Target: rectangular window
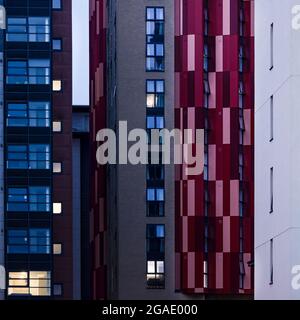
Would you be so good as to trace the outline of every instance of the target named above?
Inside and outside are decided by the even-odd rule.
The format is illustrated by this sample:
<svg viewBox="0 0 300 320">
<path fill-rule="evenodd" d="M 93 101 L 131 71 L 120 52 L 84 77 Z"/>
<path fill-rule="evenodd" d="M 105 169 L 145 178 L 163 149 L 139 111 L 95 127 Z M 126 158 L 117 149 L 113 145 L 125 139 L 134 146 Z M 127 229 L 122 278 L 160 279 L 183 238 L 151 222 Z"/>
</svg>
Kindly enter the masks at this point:
<svg viewBox="0 0 300 320">
<path fill-rule="evenodd" d="M 150 216 L 155 217 L 160 216 L 164 216 L 164 206 L 165 196 L 165 192 L 163 188 L 148 188 L 147 191 L 147 215 Z"/>
<path fill-rule="evenodd" d="M 62 171 L 62 163 L 60 162 L 54 162 L 53 165 L 53 173 L 61 173 Z"/>
<path fill-rule="evenodd" d="M 53 295 L 56 296 L 62 296 L 63 292 L 63 285 L 61 284 L 54 284 L 53 287 Z"/>
<path fill-rule="evenodd" d="M 155 181 L 163 181 L 164 177 L 164 165 L 158 164 L 149 164 L 147 167 L 147 180 L 150 181 L 154 182 Z"/>
<path fill-rule="evenodd" d="M 272 70 L 274 66 L 274 26 L 273 22 L 270 26 L 270 70 Z"/>
<path fill-rule="evenodd" d="M 147 108 L 163 108 L 165 103 L 164 99 L 165 87 L 164 80 L 147 80 L 146 84 L 147 98 Z M 157 123 L 155 124 L 159 124 L 161 123 Z M 161 121 L 161 119 L 158 120 Z"/>
<path fill-rule="evenodd" d="M 12 17 L 7 19 L 7 24 L 6 41 L 11 42 L 50 42 L 50 17 L 32 17 L 24 18 Z"/>
<path fill-rule="evenodd" d="M 146 10 L 146 44 L 147 42 L 146 49 L 146 71 L 164 71 L 165 68 L 164 63 L 164 8 L 158 7 L 148 7 Z"/>
<path fill-rule="evenodd" d="M 61 121 L 53 121 L 53 132 L 61 132 L 62 130 L 62 125 Z"/>
<path fill-rule="evenodd" d="M 50 102 L 28 102 L 28 104 L 24 103 L 7 103 L 7 126 L 10 127 L 50 127 Z"/>
<path fill-rule="evenodd" d="M 165 253 L 164 255 L 165 249 L 165 225 L 148 224 L 147 227 L 147 267 L 146 265 L 147 271 L 147 288 L 164 288 L 165 282 Z"/>
<path fill-rule="evenodd" d="M 7 145 L 7 169 L 27 169 L 31 170 L 34 169 L 50 169 L 50 146 L 42 144 L 31 144 L 29 145 Z"/>
<path fill-rule="evenodd" d="M 270 213 L 272 213 L 274 208 L 274 204 L 273 201 L 274 201 L 273 197 L 273 193 L 274 189 L 273 191 L 274 185 L 273 187 L 274 182 L 273 179 L 274 179 L 273 175 L 274 177 L 274 172 L 273 168 L 274 167 L 270 168 Z"/>
<path fill-rule="evenodd" d="M 8 187 L 7 192 L 7 211 L 10 212 L 50 212 L 50 188 L 41 186 L 40 187 L 34 186 L 36 187 Z"/>
<path fill-rule="evenodd" d="M 27 60 L 19 60 L 21 61 L 13 60 L 8 60 L 7 65 L 7 73 L 6 82 L 7 84 L 24 85 L 28 84 L 33 85 L 46 85 L 50 84 L 50 60 L 44 59 L 31 59 Z"/>
<path fill-rule="evenodd" d="M 24 229 L 9 229 L 8 231 L 7 246 L 7 250 L 8 254 L 50 254 L 51 250 L 50 241 L 50 230 L 48 229 L 36 228 L 32 228 L 28 230 Z"/>
<path fill-rule="evenodd" d="M 61 51 L 62 49 L 62 39 L 53 39 L 52 43 L 52 47 L 53 51 Z"/>
<path fill-rule="evenodd" d="M 61 214 L 62 212 L 62 203 L 58 202 L 60 203 L 53 203 L 53 214 Z"/>
<path fill-rule="evenodd" d="M 273 141 L 274 137 L 274 118 L 273 111 L 274 113 L 273 102 L 274 104 L 273 94 L 270 98 L 270 142 Z"/>
<path fill-rule="evenodd" d="M 61 0 L 52 0 L 52 8 L 56 10 L 61 10 L 62 8 L 62 4 Z"/>
<path fill-rule="evenodd" d="M 273 267 L 273 239 L 271 239 L 270 242 L 270 280 L 269 284 L 272 285 L 273 283 L 273 270 L 274 272 Z"/>
<path fill-rule="evenodd" d="M 8 296 L 51 296 L 51 271 L 23 271 L 21 272 L 8 272 Z"/>
<path fill-rule="evenodd" d="M 60 80 L 53 80 L 52 83 L 52 90 L 56 92 L 60 92 L 62 89 L 62 81 Z"/>
<path fill-rule="evenodd" d="M 60 243 L 57 243 L 53 244 L 53 254 L 56 255 L 61 255 L 62 253 L 62 244 Z"/>
</svg>

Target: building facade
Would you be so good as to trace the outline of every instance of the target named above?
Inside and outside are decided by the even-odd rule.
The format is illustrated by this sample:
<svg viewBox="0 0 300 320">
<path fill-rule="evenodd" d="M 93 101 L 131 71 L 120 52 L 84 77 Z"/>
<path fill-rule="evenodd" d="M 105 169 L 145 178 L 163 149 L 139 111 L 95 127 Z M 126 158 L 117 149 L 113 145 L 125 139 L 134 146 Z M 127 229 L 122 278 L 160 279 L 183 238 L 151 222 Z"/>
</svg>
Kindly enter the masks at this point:
<svg viewBox="0 0 300 320">
<path fill-rule="evenodd" d="M 255 156 L 255 287 L 255 299 L 299 299 L 300 295 L 299 286 L 299 263 L 300 259 L 298 247 L 300 232 L 300 223 L 298 209 L 299 171 L 298 160 L 300 155 L 298 122 L 299 116 L 299 67 L 299 41 L 300 37 L 299 28 L 299 2 L 292 0 L 283 2 L 274 0 L 261 1 L 257 0 L 255 9 L 256 21 L 256 38 L 255 43 L 256 49 L 256 61 L 255 70 L 256 74 L 255 121 L 256 125 L 255 132 L 256 145 Z"/>
<path fill-rule="evenodd" d="M 253 291 L 253 214 L 254 189 L 253 180 L 254 125 L 253 121 L 254 95 L 254 34 L 253 26 L 254 12 L 254 1 L 185 1 L 177 0 L 176 5 L 176 28 L 175 41 L 176 45 L 175 80 L 175 126 L 182 129 L 193 128 L 204 130 L 204 171 L 202 175 L 194 176 L 185 175 L 185 166 L 178 166 L 176 173 L 176 203 L 175 207 L 176 225 L 176 288 L 186 294 L 203 294 L 209 298 L 215 295 L 244 296 L 251 295 Z"/>
<path fill-rule="evenodd" d="M 88 242 L 88 199 L 87 195 L 89 183 L 86 172 L 88 165 L 88 113 L 86 106 L 72 106 L 72 1 L 64 0 L 7 0 L 1 2 L 6 10 L 6 29 L 1 38 L 1 96 L 1 103 L 3 133 L 1 147 L 4 155 L 1 170 L 2 180 L 0 196 L 0 205 L 4 214 L 1 218 L 1 240 L 0 258 L 6 268 L 6 289 L 2 298 L 13 299 L 77 299 L 89 297 L 89 286 L 85 285 L 89 272 L 89 263 L 85 256 Z"/>
<path fill-rule="evenodd" d="M 185 166 L 163 165 L 160 160 L 156 165 L 126 164 L 126 159 L 121 158 L 121 163 L 107 166 L 92 165 L 92 173 L 94 180 L 91 201 L 91 244 L 93 274 L 92 278 L 93 294 L 94 299 L 116 298 L 122 299 L 200 299 L 223 297 L 236 298 L 251 297 L 253 293 L 253 163 L 254 127 L 253 123 L 254 89 L 254 34 L 253 30 L 254 2 L 234 0 L 196 1 L 178 0 L 174 1 L 132 0 L 126 1 L 90 0 L 91 48 L 91 129 L 92 161 L 100 142 L 96 140 L 98 130 L 107 127 L 119 133 L 121 121 L 126 121 L 127 129 L 142 128 L 147 130 L 164 128 L 201 129 L 205 131 L 204 172 L 197 176 L 185 176 Z M 161 158 L 161 145 L 157 145 L 157 155 Z M 125 143 L 121 136 L 117 145 Z"/>
</svg>

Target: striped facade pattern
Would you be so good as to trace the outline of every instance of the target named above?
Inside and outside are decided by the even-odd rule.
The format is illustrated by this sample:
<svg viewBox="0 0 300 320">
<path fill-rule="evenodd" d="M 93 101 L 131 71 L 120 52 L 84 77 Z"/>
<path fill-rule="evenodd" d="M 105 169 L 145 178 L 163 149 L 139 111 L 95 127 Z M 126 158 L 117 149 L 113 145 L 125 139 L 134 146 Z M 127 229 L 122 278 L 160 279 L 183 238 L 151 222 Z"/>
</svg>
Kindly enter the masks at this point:
<svg viewBox="0 0 300 320">
<path fill-rule="evenodd" d="M 204 129 L 206 133 L 207 153 L 206 158 L 207 166 L 205 174 L 197 176 L 186 176 L 184 166 L 177 166 L 176 171 L 176 289 L 187 294 L 201 293 L 206 294 L 248 295 L 253 293 L 253 269 L 251 265 L 253 258 L 253 222 L 254 210 L 253 206 L 254 128 L 254 28 L 253 24 L 254 0 L 176 0 L 176 26 L 175 45 L 176 49 L 175 78 L 175 124 L 177 128 L 187 128 Z M 206 95 L 209 99 L 205 107 Z"/>
<path fill-rule="evenodd" d="M 91 108 L 90 119 L 91 141 L 91 154 L 96 155 L 97 146 L 96 135 L 99 130 L 106 127 L 106 83 L 105 79 L 106 69 L 106 12 L 106 0 L 90 0 L 90 41 L 92 45 L 90 55 L 90 74 L 91 82 L 90 86 Z M 97 300 L 106 298 L 106 274 L 107 270 L 106 255 L 106 231 L 107 227 L 106 218 L 106 167 L 97 165 L 94 156 L 91 160 L 91 177 L 92 185 L 90 221 L 91 223 L 90 230 L 91 246 L 92 268 L 92 282 L 93 292 L 92 297 Z"/>
</svg>

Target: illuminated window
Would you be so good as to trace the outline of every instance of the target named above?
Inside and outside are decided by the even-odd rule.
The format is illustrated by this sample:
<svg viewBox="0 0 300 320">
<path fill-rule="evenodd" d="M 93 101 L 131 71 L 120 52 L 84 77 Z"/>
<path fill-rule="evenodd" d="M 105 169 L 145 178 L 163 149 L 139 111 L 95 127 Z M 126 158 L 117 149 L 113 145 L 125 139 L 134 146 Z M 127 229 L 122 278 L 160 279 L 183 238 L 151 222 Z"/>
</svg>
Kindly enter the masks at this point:
<svg viewBox="0 0 300 320">
<path fill-rule="evenodd" d="M 148 288 L 151 288 L 164 287 L 164 281 L 165 277 L 164 272 L 164 261 L 147 261 L 147 284 Z"/>
<path fill-rule="evenodd" d="M 53 91 L 57 91 L 57 92 L 62 90 L 62 81 L 60 80 L 53 80 L 52 85 L 52 87 Z"/>
<path fill-rule="evenodd" d="M 164 106 L 164 99 L 165 85 L 164 80 L 147 80 L 146 84 L 147 98 L 146 105 L 147 103 L 147 108 L 163 108 Z"/>
<path fill-rule="evenodd" d="M 56 255 L 61 255 L 62 253 L 62 244 L 58 243 L 54 244 L 53 245 L 53 254 Z"/>
<path fill-rule="evenodd" d="M 53 203 L 53 214 L 61 214 L 62 212 L 62 203 Z"/>
<path fill-rule="evenodd" d="M 61 132 L 62 130 L 62 125 L 61 121 L 53 121 L 53 132 Z"/>
<path fill-rule="evenodd" d="M 8 295 L 13 296 L 22 296 L 26 295 L 31 296 L 51 296 L 51 273 L 48 271 L 25 271 L 23 272 L 9 272 L 8 287 Z"/>
<path fill-rule="evenodd" d="M 53 165 L 53 173 L 61 173 L 62 171 L 62 163 L 60 162 L 54 162 Z"/>
</svg>

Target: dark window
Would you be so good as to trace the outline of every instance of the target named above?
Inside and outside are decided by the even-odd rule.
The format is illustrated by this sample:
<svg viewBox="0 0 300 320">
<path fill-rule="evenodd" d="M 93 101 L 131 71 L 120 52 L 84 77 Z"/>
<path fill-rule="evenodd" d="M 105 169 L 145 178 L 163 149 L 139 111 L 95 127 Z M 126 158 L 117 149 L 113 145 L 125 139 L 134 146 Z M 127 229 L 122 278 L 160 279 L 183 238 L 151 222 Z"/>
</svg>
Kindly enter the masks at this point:
<svg viewBox="0 0 300 320">
<path fill-rule="evenodd" d="M 7 145 L 7 169 L 50 169 L 50 146 L 47 144 L 32 144 L 28 145 Z"/>
<path fill-rule="evenodd" d="M 29 84 L 33 85 L 50 84 L 50 60 L 44 59 L 31 59 L 29 60 L 18 61 L 16 60 L 9 60 L 7 64 L 7 71 L 6 84 L 14 84 L 18 85 Z"/>
<path fill-rule="evenodd" d="M 148 188 L 147 191 L 147 215 L 150 216 L 163 216 L 164 214 L 164 206 L 165 196 L 165 192 L 163 188 Z"/>
<path fill-rule="evenodd" d="M 7 108 L 7 126 L 12 127 L 50 127 L 50 102 L 28 102 L 28 104 L 22 103 L 8 103 Z"/>
<path fill-rule="evenodd" d="M 12 212 L 24 211 L 37 212 L 50 212 L 50 188 L 42 186 L 38 187 L 8 187 L 7 194 L 7 211 Z"/>
<path fill-rule="evenodd" d="M 15 18 L 7 18 L 7 27 L 6 40 L 10 42 L 12 41 L 19 42 L 50 42 L 50 17 L 37 17 L 19 18 L 13 17 Z"/>
<path fill-rule="evenodd" d="M 51 254 L 50 235 L 50 230 L 48 229 L 36 228 L 32 228 L 28 230 L 24 229 L 8 229 L 7 249 L 8 254 Z"/>
</svg>

